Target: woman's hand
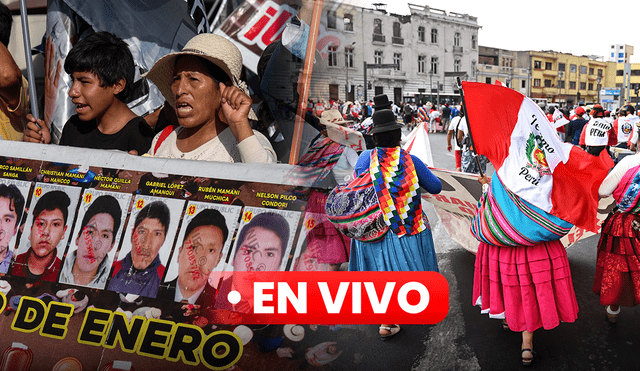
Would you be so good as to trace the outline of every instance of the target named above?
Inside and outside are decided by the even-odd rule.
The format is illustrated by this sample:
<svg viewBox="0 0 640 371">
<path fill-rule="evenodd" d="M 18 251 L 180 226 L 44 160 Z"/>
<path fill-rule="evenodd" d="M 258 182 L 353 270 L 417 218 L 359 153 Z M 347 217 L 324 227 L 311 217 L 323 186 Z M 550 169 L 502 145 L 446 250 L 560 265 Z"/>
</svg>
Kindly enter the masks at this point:
<svg viewBox="0 0 640 371">
<path fill-rule="evenodd" d="M 479 176 L 477 180 L 478 180 L 479 183 L 484 185 L 485 184 L 490 184 L 491 180 L 491 178 L 486 175 L 482 175 L 484 176 Z"/>
<path fill-rule="evenodd" d="M 221 118 L 230 128 L 238 143 L 250 136 L 254 134 L 249 124 L 248 116 L 251 108 L 251 98 L 235 86 L 227 86 L 223 83 L 219 83 L 219 87 L 221 94 Z"/>
</svg>

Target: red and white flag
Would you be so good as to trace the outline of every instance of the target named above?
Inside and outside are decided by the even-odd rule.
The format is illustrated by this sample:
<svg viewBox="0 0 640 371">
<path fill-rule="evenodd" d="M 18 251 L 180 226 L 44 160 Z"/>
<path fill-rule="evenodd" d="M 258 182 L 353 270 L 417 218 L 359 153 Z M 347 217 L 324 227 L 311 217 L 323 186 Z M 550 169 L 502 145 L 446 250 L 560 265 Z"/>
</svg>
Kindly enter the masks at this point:
<svg viewBox="0 0 640 371">
<path fill-rule="evenodd" d="M 552 114 L 554 124 L 554 128 L 559 128 L 559 127 L 569 123 L 570 122 L 558 108 L 554 109 L 553 116 Z"/>
<path fill-rule="evenodd" d="M 520 197 L 541 209 L 570 223 L 594 232 L 598 230 L 597 222 L 598 188 L 613 164 L 607 152 L 603 151 L 598 157 L 592 156 L 578 147 L 560 141 L 554 128 L 540 108 L 531 100 L 517 91 L 505 87 L 482 83 L 462 82 L 467 114 L 467 120 L 477 152 L 488 157 L 505 187 Z"/>
</svg>

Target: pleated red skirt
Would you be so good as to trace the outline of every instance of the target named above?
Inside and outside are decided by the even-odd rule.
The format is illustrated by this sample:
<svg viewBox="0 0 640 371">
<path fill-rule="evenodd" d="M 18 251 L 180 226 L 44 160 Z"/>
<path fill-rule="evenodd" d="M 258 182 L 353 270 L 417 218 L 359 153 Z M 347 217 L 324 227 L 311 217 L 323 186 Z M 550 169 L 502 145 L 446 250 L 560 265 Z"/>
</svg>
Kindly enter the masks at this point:
<svg viewBox="0 0 640 371">
<path fill-rule="evenodd" d="M 600 304 L 605 305 L 621 305 L 631 307 L 640 303 L 640 231 L 640 215 L 621 213 L 612 213 L 608 217 L 603 224 L 598 247 L 596 270 L 593 289 L 596 294 L 600 295 Z"/>
<path fill-rule="evenodd" d="M 482 313 L 487 313 L 493 318 L 505 318 L 512 331 L 533 331 L 539 328 L 552 329 L 561 322 L 573 322 L 577 319 L 578 306 L 573 286 L 567 254 L 562 244 L 558 241 L 552 241 L 529 247 L 501 247 L 480 243 L 476 257 L 473 292 L 473 303 L 481 306 Z"/>
</svg>

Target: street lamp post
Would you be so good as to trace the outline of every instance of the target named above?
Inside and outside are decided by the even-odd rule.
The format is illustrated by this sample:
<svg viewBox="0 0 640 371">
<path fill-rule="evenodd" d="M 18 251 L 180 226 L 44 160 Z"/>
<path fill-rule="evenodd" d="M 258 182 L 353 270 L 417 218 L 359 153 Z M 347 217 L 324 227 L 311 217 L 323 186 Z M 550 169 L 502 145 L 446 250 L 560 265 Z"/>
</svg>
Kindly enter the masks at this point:
<svg viewBox="0 0 640 371">
<path fill-rule="evenodd" d="M 562 83 L 561 85 L 562 79 L 564 74 L 563 71 L 559 71 L 558 74 L 559 81 L 558 82 L 559 91 L 558 102 L 560 105 L 561 101 L 561 97 Z"/>
<path fill-rule="evenodd" d="M 430 100 L 433 105 L 433 92 L 432 85 L 433 69 L 431 68 L 429 72 L 430 82 Z"/>
<path fill-rule="evenodd" d="M 345 101 L 349 101 L 349 78 L 348 74 L 349 68 L 349 58 L 348 51 L 352 46 L 356 44 L 355 40 L 354 42 L 351 43 L 349 47 L 345 47 L 345 60 L 346 74 L 345 95 Z"/>
<path fill-rule="evenodd" d="M 601 84 L 602 76 L 598 76 L 597 78 L 598 86 L 597 84 L 598 98 L 598 103 L 600 103 L 600 96 Z"/>
</svg>

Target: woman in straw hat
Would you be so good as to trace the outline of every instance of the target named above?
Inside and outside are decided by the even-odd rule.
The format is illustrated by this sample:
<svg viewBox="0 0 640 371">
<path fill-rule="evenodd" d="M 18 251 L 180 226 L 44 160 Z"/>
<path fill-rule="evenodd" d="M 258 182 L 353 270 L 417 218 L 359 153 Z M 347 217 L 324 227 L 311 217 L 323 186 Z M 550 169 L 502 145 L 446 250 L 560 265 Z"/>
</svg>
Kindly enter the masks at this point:
<svg viewBox="0 0 640 371">
<path fill-rule="evenodd" d="M 431 231 L 428 221 L 422 214 L 420 188 L 424 188 L 428 193 L 437 194 L 442 190 L 441 182 L 426 166 L 419 158 L 409 154 L 400 147 L 402 124 L 398 122 L 394 113 L 386 108 L 374 112 L 372 133 L 376 144 L 376 149 L 364 151 L 359 157 L 355 167 L 356 176 L 370 170 L 380 205 L 382 210 L 398 210 L 398 213 L 390 213 L 384 218 L 389 230 L 380 241 L 372 242 L 363 242 L 353 239 L 349 265 L 349 271 L 433 271 L 438 272 L 438 268 Z M 400 331 L 400 325 L 383 325 L 378 329 L 382 340 L 386 340 Z M 391 175 L 382 177 L 381 173 Z"/>
<path fill-rule="evenodd" d="M 250 128 L 249 119 L 258 120 L 251 108 L 251 100 L 245 83 L 240 80 L 242 65 L 242 55 L 235 45 L 221 36 L 210 34 L 201 34 L 192 38 L 180 52 L 169 54 L 159 59 L 146 75 L 160 90 L 170 105 L 174 107 L 180 127 L 166 129 L 155 137 L 150 150 L 151 155 L 162 157 L 225 162 L 275 162 L 275 154 L 267 138 Z"/>
</svg>

